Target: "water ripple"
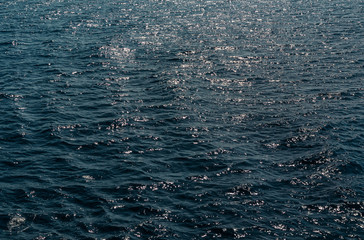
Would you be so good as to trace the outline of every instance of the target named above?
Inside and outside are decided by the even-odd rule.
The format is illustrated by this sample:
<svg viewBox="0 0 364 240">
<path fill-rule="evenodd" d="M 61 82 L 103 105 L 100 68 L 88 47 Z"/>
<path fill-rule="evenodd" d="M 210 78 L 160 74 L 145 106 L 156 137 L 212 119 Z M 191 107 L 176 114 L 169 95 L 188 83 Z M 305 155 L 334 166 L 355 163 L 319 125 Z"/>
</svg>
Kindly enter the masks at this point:
<svg viewBox="0 0 364 240">
<path fill-rule="evenodd" d="M 240 239 L 361 239 L 363 235 L 363 138 L 363 4 L 359 0 L 322 2 L 309 0 L 293 1 L 177 1 L 132 0 L 127 2 L 113 1 L 30 1 L 14 0 L 0 3 L 0 130 L 1 208 L 0 221 L 0 239 L 198 239 L 205 238 Z"/>
</svg>

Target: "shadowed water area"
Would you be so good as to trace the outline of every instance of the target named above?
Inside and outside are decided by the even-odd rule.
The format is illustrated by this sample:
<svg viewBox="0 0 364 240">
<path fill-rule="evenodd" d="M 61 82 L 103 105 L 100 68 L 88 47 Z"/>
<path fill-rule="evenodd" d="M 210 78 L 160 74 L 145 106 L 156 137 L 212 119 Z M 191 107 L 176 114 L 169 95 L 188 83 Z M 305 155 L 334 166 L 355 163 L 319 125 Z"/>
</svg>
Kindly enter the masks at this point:
<svg viewBox="0 0 364 240">
<path fill-rule="evenodd" d="M 301 0 L 230 0 L 128 0 L 28 0 L 0 1 L 0 239 L 213 239 L 364 239 L 364 146 L 364 3 L 360 0 Z"/>
</svg>

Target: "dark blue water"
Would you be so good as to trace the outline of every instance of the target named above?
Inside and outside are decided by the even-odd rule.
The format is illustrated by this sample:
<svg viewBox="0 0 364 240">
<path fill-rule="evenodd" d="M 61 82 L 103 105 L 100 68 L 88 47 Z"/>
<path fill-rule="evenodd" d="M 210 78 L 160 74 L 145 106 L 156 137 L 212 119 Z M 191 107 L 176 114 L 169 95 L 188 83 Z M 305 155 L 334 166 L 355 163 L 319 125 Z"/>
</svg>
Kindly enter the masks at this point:
<svg viewBox="0 0 364 240">
<path fill-rule="evenodd" d="M 287 0 L 237 0 L 233 1 L 221 0 L 88 0 L 0 0 L 0 239 L 213 239 L 364 239 L 364 3 L 360 0 Z"/>
</svg>

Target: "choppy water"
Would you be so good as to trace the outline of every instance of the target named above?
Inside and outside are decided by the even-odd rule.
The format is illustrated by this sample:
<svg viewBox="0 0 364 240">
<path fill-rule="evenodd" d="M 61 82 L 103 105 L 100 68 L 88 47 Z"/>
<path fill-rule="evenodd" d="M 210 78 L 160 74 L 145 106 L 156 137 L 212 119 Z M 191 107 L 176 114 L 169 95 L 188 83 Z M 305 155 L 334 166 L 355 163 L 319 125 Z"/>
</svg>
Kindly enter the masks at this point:
<svg viewBox="0 0 364 240">
<path fill-rule="evenodd" d="M 364 4 L 362 0 L 302 1 L 224 0 L 92 0 L 88 1 L 74 0 L 0 0 L 0 7 L 0 210 L 0 239 L 239 239 L 364 239 L 364 181 L 363 177 L 364 107 Z"/>
</svg>

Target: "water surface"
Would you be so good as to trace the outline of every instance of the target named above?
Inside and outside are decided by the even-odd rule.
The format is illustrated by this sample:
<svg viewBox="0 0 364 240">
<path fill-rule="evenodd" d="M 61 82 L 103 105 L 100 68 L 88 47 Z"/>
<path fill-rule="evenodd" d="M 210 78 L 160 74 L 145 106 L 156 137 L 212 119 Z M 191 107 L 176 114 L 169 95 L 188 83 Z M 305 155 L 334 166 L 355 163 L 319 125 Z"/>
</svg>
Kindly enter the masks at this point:
<svg viewBox="0 0 364 240">
<path fill-rule="evenodd" d="M 5 239 L 204 239 L 364 239 L 364 188 L 363 177 L 364 107 L 363 103 L 364 51 L 364 6 L 361 0 L 244 1 L 156 0 L 109 1 L 105 0 L 16 0 L 0 2 L 0 210 L 0 238 Z"/>
</svg>

